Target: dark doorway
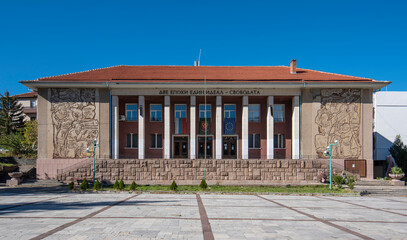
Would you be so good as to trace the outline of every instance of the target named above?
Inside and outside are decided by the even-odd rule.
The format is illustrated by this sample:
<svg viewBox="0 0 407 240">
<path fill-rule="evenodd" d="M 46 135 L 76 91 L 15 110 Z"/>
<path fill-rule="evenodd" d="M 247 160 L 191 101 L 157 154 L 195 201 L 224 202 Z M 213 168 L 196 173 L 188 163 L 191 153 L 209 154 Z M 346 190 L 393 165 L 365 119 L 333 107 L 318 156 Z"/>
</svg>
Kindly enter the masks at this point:
<svg viewBox="0 0 407 240">
<path fill-rule="evenodd" d="M 222 145 L 223 151 L 223 158 L 226 159 L 236 159 L 237 157 L 237 137 L 235 136 L 229 136 L 227 137 L 223 137 L 223 147 Z"/>
<path fill-rule="evenodd" d="M 174 137 L 174 158 L 188 158 L 188 137 Z"/>
<path fill-rule="evenodd" d="M 213 137 L 211 136 L 207 136 L 206 139 L 206 158 L 213 158 Z M 205 137 L 203 136 L 199 136 L 198 139 L 198 158 L 205 158 L 205 150 L 204 152 L 205 146 Z"/>
</svg>

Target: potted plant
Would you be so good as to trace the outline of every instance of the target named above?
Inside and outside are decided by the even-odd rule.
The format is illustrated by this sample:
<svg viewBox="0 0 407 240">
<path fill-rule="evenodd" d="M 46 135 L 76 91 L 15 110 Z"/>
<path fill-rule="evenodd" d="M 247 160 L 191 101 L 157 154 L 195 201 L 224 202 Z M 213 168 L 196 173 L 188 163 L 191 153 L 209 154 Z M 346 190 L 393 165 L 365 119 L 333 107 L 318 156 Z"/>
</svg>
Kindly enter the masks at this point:
<svg viewBox="0 0 407 240">
<path fill-rule="evenodd" d="M 391 169 L 391 173 L 389 175 L 392 179 L 393 180 L 399 180 L 404 177 L 405 174 L 404 173 L 400 167 L 392 167 Z"/>
</svg>

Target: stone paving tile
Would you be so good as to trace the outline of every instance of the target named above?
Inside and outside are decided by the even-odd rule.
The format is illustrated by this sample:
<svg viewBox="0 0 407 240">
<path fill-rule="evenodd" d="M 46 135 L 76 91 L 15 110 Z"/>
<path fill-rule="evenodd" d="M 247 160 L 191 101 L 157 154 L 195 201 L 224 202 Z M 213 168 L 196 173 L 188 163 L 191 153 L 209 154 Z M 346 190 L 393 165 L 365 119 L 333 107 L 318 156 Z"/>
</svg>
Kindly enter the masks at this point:
<svg viewBox="0 0 407 240">
<path fill-rule="evenodd" d="M 373 197 L 358 198 L 350 197 L 335 198 L 329 197 L 324 197 L 324 199 L 329 200 L 327 201 L 334 199 L 350 203 L 362 205 L 368 207 L 383 209 L 383 208 L 390 209 L 407 209 L 407 202 L 395 201 L 393 201 L 385 199 Z M 400 198 L 398 199 L 402 199 L 404 198 Z M 338 203 L 340 202 L 334 201 Z M 407 212 L 404 213 L 407 214 Z"/>
<path fill-rule="evenodd" d="M 324 224 L 316 221 L 304 222 L 291 222 L 281 221 L 257 220 L 235 221 L 229 220 L 225 221 L 219 220 L 210 220 L 215 239 L 231 239 L 235 240 L 240 239 L 251 239 L 255 240 L 260 239 L 360 239 L 355 236 Z"/>
<path fill-rule="evenodd" d="M 72 219 L 0 219 L 1 224 L 0 225 L 0 239 L 30 239 L 48 231 L 53 229 L 66 223 L 72 221 Z"/>
<path fill-rule="evenodd" d="M 137 204 L 133 205 L 128 205 L 127 202 L 123 205 L 115 206 L 103 212 L 96 215 L 95 217 L 108 217 L 106 216 L 115 217 L 163 217 L 186 218 L 200 218 L 198 206 L 194 207 L 176 206 L 162 206 L 158 205 L 154 206 L 137 206 Z"/>
<path fill-rule="evenodd" d="M 261 196 L 271 200 L 272 200 L 290 207 L 301 207 L 310 208 L 314 207 L 323 208 L 335 208 L 337 209 L 338 207 L 346 209 L 357 208 L 361 208 L 359 207 L 353 206 L 346 203 L 342 203 L 334 201 L 329 201 L 322 199 L 318 199 L 316 198 L 312 201 L 300 201 L 292 199 L 288 200 L 289 199 L 272 199 L 267 196 Z"/>
<path fill-rule="evenodd" d="M 47 240 L 58 239 L 138 239 L 203 239 L 201 224 L 200 220 L 188 220 L 166 219 L 92 219 L 92 220 L 80 223 L 69 227 L 46 238 Z"/>
<path fill-rule="evenodd" d="M 360 222 L 335 222 L 335 224 L 339 225 L 360 233 L 365 235 L 374 239 L 407 239 L 407 223 L 382 223 Z"/>
<path fill-rule="evenodd" d="M 203 195 L 201 195 L 202 200 L 205 207 L 220 207 L 229 206 L 227 207 L 234 206 L 254 206 L 259 207 L 257 206 L 268 207 L 278 207 L 278 205 L 264 200 L 259 198 L 255 196 L 251 196 L 251 198 L 238 199 L 238 198 L 234 199 L 220 198 L 219 199 L 213 198 L 207 198 L 207 196 Z"/>
</svg>

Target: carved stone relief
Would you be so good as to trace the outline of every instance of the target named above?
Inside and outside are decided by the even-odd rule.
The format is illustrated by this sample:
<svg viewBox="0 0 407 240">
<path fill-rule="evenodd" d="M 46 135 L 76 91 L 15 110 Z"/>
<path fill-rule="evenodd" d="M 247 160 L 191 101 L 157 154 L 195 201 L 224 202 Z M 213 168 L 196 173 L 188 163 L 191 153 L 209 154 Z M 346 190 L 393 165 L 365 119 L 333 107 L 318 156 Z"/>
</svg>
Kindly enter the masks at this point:
<svg viewBox="0 0 407 240">
<path fill-rule="evenodd" d="M 324 156 L 324 152 L 329 144 L 338 141 L 338 145 L 332 147 L 332 158 L 359 158 L 361 154 L 360 127 L 361 125 L 361 91 L 358 89 L 321 89 L 321 107 L 317 112 L 315 122 L 318 127 L 318 134 L 315 135 L 315 147 L 318 157 L 323 158 Z"/>
<path fill-rule="evenodd" d="M 51 113 L 53 128 L 53 158 L 82 158 L 89 157 L 89 154 L 85 150 L 92 145 L 95 138 L 98 138 L 99 133 L 98 128 L 99 123 L 96 117 L 95 89 L 51 89 Z"/>
</svg>

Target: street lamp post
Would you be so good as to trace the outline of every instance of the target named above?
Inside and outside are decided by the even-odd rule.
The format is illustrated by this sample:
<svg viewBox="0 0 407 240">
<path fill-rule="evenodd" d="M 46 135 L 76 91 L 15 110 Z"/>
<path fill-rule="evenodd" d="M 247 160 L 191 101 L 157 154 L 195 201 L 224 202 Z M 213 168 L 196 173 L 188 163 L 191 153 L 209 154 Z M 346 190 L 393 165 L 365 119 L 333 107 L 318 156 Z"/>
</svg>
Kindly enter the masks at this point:
<svg viewBox="0 0 407 240">
<path fill-rule="evenodd" d="M 99 147 L 99 142 L 98 144 L 96 137 L 93 142 L 93 150 L 91 150 L 88 148 L 87 147 L 87 152 L 90 153 L 92 153 L 93 157 L 93 186 L 95 183 L 95 156 L 96 148 Z"/>
<path fill-rule="evenodd" d="M 330 188 L 332 191 L 332 146 L 337 145 L 338 143 L 337 139 L 336 141 L 335 139 L 335 143 L 331 144 L 330 143 L 328 147 L 327 145 L 327 149 L 324 153 L 325 156 L 328 156 L 329 154 L 330 160 Z"/>
</svg>

